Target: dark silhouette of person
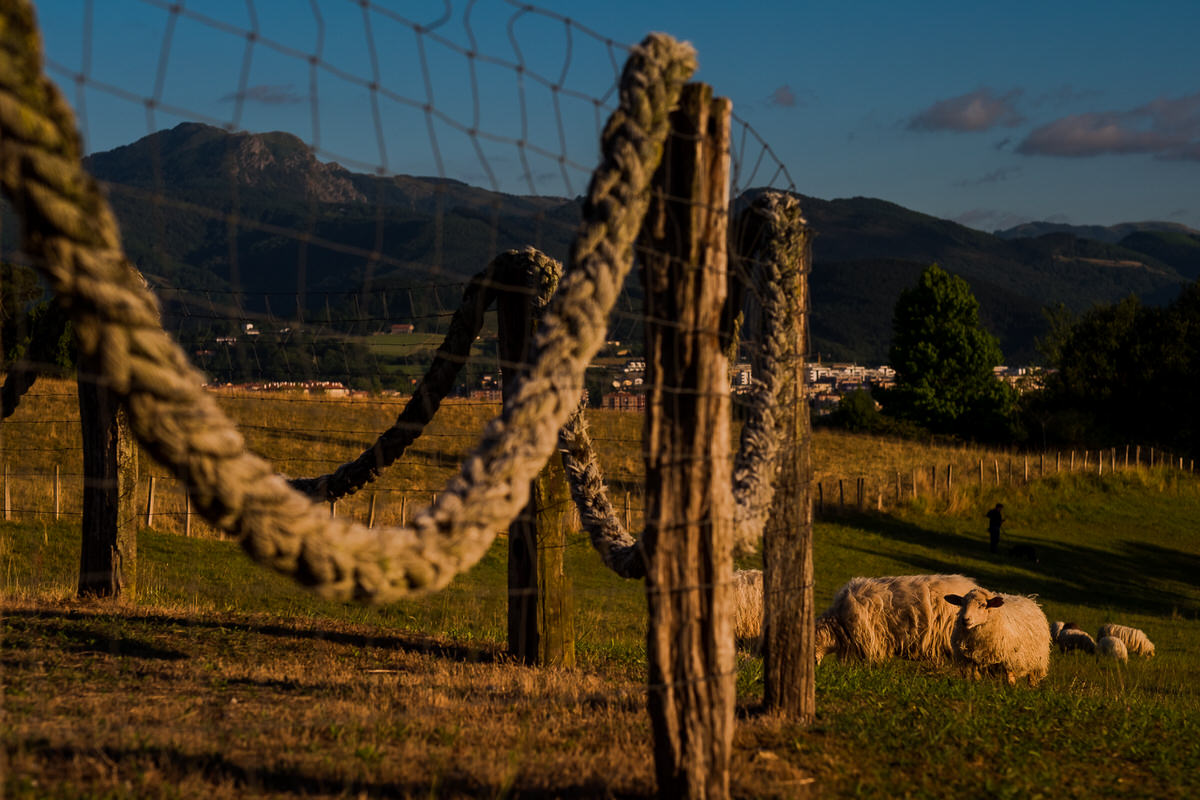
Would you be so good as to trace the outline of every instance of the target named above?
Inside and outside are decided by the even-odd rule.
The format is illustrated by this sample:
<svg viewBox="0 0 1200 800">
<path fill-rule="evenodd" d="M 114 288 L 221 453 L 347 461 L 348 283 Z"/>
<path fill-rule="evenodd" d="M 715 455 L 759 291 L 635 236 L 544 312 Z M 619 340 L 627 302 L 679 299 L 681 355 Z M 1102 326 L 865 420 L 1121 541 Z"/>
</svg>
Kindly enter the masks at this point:
<svg viewBox="0 0 1200 800">
<path fill-rule="evenodd" d="M 1001 527 L 1004 521 L 1003 512 L 1003 504 L 997 503 L 995 507 L 988 511 L 985 516 L 989 521 L 988 530 L 990 541 L 990 549 L 992 553 L 998 552 L 999 543 L 1001 531 Z"/>
</svg>

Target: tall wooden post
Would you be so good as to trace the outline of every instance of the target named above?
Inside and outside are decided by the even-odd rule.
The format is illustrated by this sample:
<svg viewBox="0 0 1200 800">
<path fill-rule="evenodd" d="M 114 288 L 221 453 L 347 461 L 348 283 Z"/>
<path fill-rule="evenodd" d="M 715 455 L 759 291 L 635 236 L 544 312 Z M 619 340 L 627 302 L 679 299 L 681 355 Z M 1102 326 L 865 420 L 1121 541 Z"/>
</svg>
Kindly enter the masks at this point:
<svg viewBox="0 0 1200 800">
<path fill-rule="evenodd" d="M 83 596 L 122 598 L 134 596 L 136 589 L 137 537 L 136 501 L 137 469 L 137 450 L 124 410 L 107 387 L 98 381 L 95 360 L 84 358 L 80 362 L 78 386 L 83 453 L 83 472 L 82 539 L 78 595 Z"/>
<path fill-rule="evenodd" d="M 805 384 L 805 356 L 807 340 L 808 272 L 811 259 L 811 235 L 806 226 L 799 203 L 778 193 L 761 196 L 740 218 L 734 239 L 740 259 L 751 262 L 758 258 L 770 262 L 769 268 L 778 271 L 782 286 L 777 290 L 790 301 L 784 319 L 777 322 L 787 343 L 788 361 L 778 367 L 781 378 L 777 427 L 780 443 L 774 500 L 764 528 L 764 612 L 763 628 L 764 702 L 767 707 L 801 723 L 810 724 L 815 716 L 815 639 L 813 597 L 811 423 Z M 856 506 L 861 512 L 866 498 L 865 477 L 856 478 Z M 897 502 L 900 494 L 900 476 L 897 472 Z M 882 506 L 882 491 L 876 504 Z"/>
<path fill-rule="evenodd" d="M 508 652 L 524 663 L 538 663 L 546 653 L 541 642 L 541 626 L 565 620 L 570 607 L 569 598 L 558 596 L 547 598 L 547 592 L 560 596 L 569 588 L 562 570 L 562 545 L 566 541 L 560 524 L 553 527 L 551 541 L 539 541 L 539 508 L 567 503 L 565 478 L 560 482 L 531 481 L 527 505 L 509 527 L 508 548 Z M 502 391 L 505 398 L 515 391 L 528 369 L 528 353 L 538 318 L 558 279 L 558 274 L 542 275 L 536 260 L 528 252 L 510 251 L 496 258 L 498 344 L 502 367 Z M 565 629 L 560 629 L 553 634 L 559 639 L 549 649 L 555 664 L 565 664 L 567 649 L 573 664 L 574 642 L 564 643 Z M 551 564 L 540 563 L 546 555 L 557 559 Z M 551 498 L 544 493 L 550 487 L 558 494 Z M 548 584 L 538 578 L 553 578 Z"/>
<path fill-rule="evenodd" d="M 649 610 L 648 655 L 648 706 L 651 719 L 659 796 L 669 798 L 728 798 L 735 695 L 732 617 L 732 491 L 730 455 L 730 406 L 727 367 L 719 336 L 726 292 L 730 101 L 713 98 L 710 86 L 689 83 L 671 117 L 672 131 L 653 183 L 651 207 L 640 234 L 645 291 L 648 400 L 645 424 L 647 490 L 643 542 L 647 559 L 646 591 Z"/>
</svg>

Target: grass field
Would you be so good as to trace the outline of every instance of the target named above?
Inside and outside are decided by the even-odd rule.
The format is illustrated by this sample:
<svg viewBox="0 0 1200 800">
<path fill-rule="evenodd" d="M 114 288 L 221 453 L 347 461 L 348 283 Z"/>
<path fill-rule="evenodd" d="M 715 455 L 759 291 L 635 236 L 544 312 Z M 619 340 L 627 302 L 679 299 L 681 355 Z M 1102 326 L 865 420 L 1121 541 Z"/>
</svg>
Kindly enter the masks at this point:
<svg viewBox="0 0 1200 800">
<path fill-rule="evenodd" d="M 579 665 L 574 671 L 527 668 L 505 661 L 505 542 L 442 594 L 377 608 L 324 601 L 255 565 L 230 541 L 143 529 L 139 544 L 139 596 L 134 604 L 81 603 L 73 599 L 79 553 L 78 521 L 41 516 L 0 525 L 0 584 L 3 588 L 3 637 L 1 641 L 3 797 L 646 797 L 654 792 L 648 719 L 644 707 L 646 607 L 641 585 L 609 575 L 581 537 L 572 538 L 566 560 L 576 599 Z M 1036 689 L 964 681 L 954 672 L 903 662 L 872 668 L 828 660 L 817 669 L 817 724 L 805 730 L 761 713 L 762 661 L 739 653 L 739 702 L 733 778 L 736 797 L 1200 797 L 1200 487 L 1190 474 L 1146 469 L 1112 475 L 1061 475 L 1011 487 L 968 487 L 950 500 L 919 500 L 886 513 L 838 513 L 818 522 L 815 535 L 816 597 L 821 608 L 849 576 L 958 571 L 996 590 L 1037 593 L 1049 619 L 1073 620 L 1090 632 L 1109 620 L 1140 626 L 1156 643 L 1158 655 L 1122 666 L 1079 655 L 1054 655 L 1049 677 Z M 348 418 L 345 404 L 288 402 L 290 426 L 325 430 L 321 442 L 303 441 L 309 458 L 334 460 L 353 444 L 324 441 L 360 437 L 369 422 Z M 816 438 L 818 475 L 830 450 L 857 471 L 892 469 L 895 458 L 924 462 L 943 455 L 860 437 Z M 612 472 L 636 472 L 640 458 L 626 428 L 638 418 L 598 414 L 592 425 Z M 999 499 L 1007 505 L 1006 543 L 1034 544 L 1038 564 L 988 553 L 983 511 Z M 260 403 L 230 398 L 256 450 L 279 454 L 285 425 L 269 426 Z M 486 409 L 466 406 L 436 424 L 434 441 L 469 447 L 473 440 L 463 415 L 486 417 Z M 425 482 L 454 468 L 438 443 L 399 468 Z M 31 459 L 50 426 L 69 439 L 71 426 L 47 421 L 24 446 Z M 370 413 L 386 423 L 398 408 L 377 403 Z"/>
</svg>

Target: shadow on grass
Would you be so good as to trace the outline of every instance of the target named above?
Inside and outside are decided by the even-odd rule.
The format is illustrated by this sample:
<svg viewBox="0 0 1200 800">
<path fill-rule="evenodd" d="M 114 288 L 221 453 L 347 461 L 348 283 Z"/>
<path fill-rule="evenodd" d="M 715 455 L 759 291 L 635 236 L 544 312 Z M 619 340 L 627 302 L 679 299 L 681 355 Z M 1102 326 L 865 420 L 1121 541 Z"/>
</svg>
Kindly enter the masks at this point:
<svg viewBox="0 0 1200 800">
<path fill-rule="evenodd" d="M 653 794 L 614 794 L 606 784 L 600 781 L 565 783 L 550 788 L 501 786 L 481 781 L 450 766 L 443 773 L 419 780 L 375 781 L 307 774 L 302 769 L 248 766 L 219 753 L 195 754 L 181 752 L 175 749 L 151 746 L 134 748 L 79 748 L 67 746 L 49 746 L 43 741 L 29 741 L 14 744 L 28 754 L 34 754 L 45 763 L 48 772 L 54 772 L 54 764 L 61 764 L 62 774 L 68 774 L 68 768 L 79 760 L 100 755 L 111 763 L 129 765 L 130 770 L 151 766 L 167 781 L 177 781 L 185 777 L 202 775 L 205 781 L 216 787 L 232 783 L 249 796 L 276 793 L 303 796 L 409 798 L 426 796 L 481 797 L 500 797 L 514 795 L 535 800 L 566 797 L 579 798 L 650 798 Z"/>
<path fill-rule="evenodd" d="M 922 547 L 923 553 L 883 547 L 878 539 L 866 539 L 843 547 L 912 564 L 915 573 L 964 573 L 993 591 L 1038 595 L 1041 600 L 1091 607 L 1113 606 L 1132 612 L 1161 616 L 1175 612 L 1200 613 L 1200 605 L 1195 594 L 1187 594 L 1164 587 L 1166 583 L 1196 584 L 1200 571 L 1200 557 L 1179 550 L 1133 541 L 1120 542 L 1118 553 L 1077 545 L 1068 546 L 1009 536 L 998 554 L 989 553 L 985 534 L 969 535 L 932 530 L 883 514 L 844 514 L 839 523 L 872 533 L 883 539 Z M 1035 546 L 1038 562 L 1007 555 L 1014 538 L 1020 543 Z"/>
<path fill-rule="evenodd" d="M 353 647 L 431 655 L 467 663 L 498 663 L 508 659 L 500 648 L 474 647 L 409 634 L 366 634 L 315 626 L 297 627 L 278 624 L 204 619 L 168 614 L 120 616 L 123 622 L 161 624 L 166 623 L 192 629 L 213 630 L 306 640 L 320 640 Z M 147 658 L 182 659 L 187 655 L 176 651 L 162 650 L 123 636 L 109 637 L 99 630 L 70 625 L 62 622 L 55 633 L 77 644 L 75 650 Z M 53 620 L 76 621 L 101 621 L 110 615 L 103 611 L 32 609 L 11 609 L 4 612 L 7 618 L 20 618 L 50 621 L 47 627 L 55 628 Z"/>
</svg>

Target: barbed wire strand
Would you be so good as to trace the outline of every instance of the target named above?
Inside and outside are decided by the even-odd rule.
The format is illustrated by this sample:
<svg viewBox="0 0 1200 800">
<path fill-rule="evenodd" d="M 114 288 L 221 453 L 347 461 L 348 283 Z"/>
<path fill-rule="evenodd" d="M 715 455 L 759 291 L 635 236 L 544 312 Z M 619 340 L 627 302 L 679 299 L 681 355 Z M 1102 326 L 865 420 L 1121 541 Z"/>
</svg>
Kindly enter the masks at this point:
<svg viewBox="0 0 1200 800">
<path fill-rule="evenodd" d="M 553 451 L 558 431 L 576 406 L 586 365 L 603 343 L 607 317 L 632 263 L 633 243 L 648 205 L 650 180 L 661 159 L 670 111 L 697 64 L 692 46 L 654 33 L 632 50 L 622 75 L 620 101 L 601 137 L 602 162 L 593 175 L 583 210 L 584 223 L 570 251 L 569 268 L 534 340 L 532 371 L 485 431 L 481 441 L 433 506 L 419 513 L 407 528 L 372 529 L 333 517 L 295 490 L 262 459 L 247 451 L 240 432 L 201 388 L 202 378 L 161 326 L 157 301 L 123 253 L 114 216 L 95 183 L 81 168 L 81 144 L 68 103 L 42 71 L 42 44 L 30 0 L 12 0 L 0 12 L 0 185 L 21 218 L 23 244 L 72 318 L 83 354 L 96 356 L 113 392 L 125 400 L 133 431 L 152 455 L 186 481 L 204 518 L 235 535 L 251 556 L 330 597 L 381 602 L 442 588 L 483 556 L 495 536 L 527 502 L 528 484 Z"/>
</svg>

